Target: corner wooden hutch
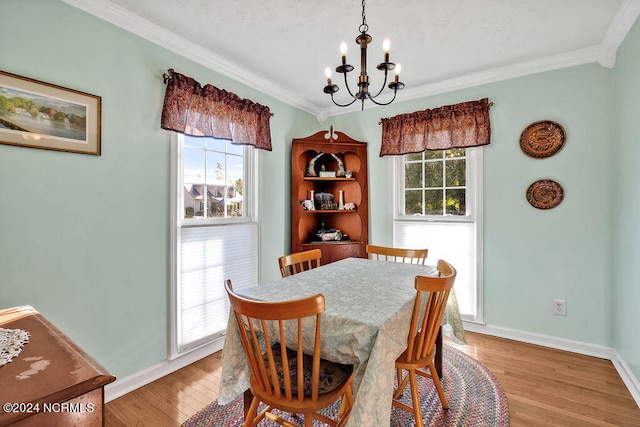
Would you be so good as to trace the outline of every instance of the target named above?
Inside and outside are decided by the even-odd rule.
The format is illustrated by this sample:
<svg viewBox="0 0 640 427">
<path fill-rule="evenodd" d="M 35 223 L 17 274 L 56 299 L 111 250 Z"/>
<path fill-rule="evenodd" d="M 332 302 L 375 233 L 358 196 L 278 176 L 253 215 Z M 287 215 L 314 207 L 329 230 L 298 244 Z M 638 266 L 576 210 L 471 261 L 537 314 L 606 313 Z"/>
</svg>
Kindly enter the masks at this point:
<svg viewBox="0 0 640 427">
<path fill-rule="evenodd" d="M 366 246 L 368 242 L 368 191 L 367 144 L 353 139 L 341 132 L 334 132 L 332 128 L 328 131 L 322 131 L 305 138 L 292 139 L 291 198 L 291 226 L 292 252 L 299 252 L 317 248 L 322 250 L 321 264 L 326 264 L 348 257 L 366 257 Z M 320 198 L 327 199 L 329 193 L 333 196 L 333 202 L 323 203 Z M 344 209 L 340 209 L 340 192 L 342 192 Z M 337 235 L 338 239 L 326 239 L 332 232 Z M 314 203 L 312 207 L 309 202 L 313 195 Z"/>
</svg>

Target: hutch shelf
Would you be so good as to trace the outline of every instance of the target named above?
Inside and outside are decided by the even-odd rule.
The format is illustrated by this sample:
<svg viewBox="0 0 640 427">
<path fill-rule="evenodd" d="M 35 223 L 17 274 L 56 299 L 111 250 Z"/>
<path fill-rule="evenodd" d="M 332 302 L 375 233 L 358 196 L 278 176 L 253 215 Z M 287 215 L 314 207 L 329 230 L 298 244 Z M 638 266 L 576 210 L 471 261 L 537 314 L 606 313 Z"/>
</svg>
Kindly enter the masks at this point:
<svg viewBox="0 0 640 427">
<path fill-rule="evenodd" d="M 321 264 L 325 264 L 349 257 L 366 257 L 366 246 L 368 242 L 368 197 L 367 144 L 353 139 L 341 132 L 322 131 L 308 137 L 293 139 L 292 143 L 291 192 L 291 225 L 292 253 L 319 248 L 322 252 Z M 328 193 L 333 196 L 332 203 L 322 203 L 321 197 L 326 198 Z M 339 240 L 326 240 L 332 233 L 336 233 Z M 339 209 L 340 193 L 346 209 Z M 313 195 L 313 210 L 309 203 Z"/>
</svg>

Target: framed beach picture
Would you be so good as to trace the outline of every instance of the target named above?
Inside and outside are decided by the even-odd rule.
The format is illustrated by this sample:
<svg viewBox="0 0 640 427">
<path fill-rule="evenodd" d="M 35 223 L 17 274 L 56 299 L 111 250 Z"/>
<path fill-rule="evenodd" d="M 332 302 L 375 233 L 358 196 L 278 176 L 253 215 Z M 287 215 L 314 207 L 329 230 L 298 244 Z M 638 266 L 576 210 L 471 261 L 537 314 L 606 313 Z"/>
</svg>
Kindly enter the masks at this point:
<svg viewBox="0 0 640 427">
<path fill-rule="evenodd" d="M 60 151 L 97 155 L 101 155 L 101 97 L 12 74 L 0 70 L 0 143 L 11 145 Z"/>
</svg>

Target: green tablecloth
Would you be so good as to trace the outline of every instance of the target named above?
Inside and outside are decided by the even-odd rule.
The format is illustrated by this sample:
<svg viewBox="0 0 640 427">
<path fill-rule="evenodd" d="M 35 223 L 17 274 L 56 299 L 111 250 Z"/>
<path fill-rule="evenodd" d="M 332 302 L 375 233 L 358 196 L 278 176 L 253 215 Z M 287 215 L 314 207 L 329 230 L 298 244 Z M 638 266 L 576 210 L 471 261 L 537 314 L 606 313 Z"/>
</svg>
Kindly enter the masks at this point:
<svg viewBox="0 0 640 427">
<path fill-rule="evenodd" d="M 415 295 L 414 280 L 416 275 L 436 275 L 435 266 L 423 266 L 355 258 L 349 258 L 261 285 L 241 293 L 246 297 L 264 301 L 281 301 L 301 298 L 320 293 L 325 296 L 326 310 L 322 317 L 322 336 L 321 351 L 322 357 L 336 362 L 354 364 L 356 368 L 354 383 L 355 403 L 347 426 L 389 426 L 390 414 L 395 371 L 394 366 L 395 359 L 405 350 Z M 230 316 L 223 353 L 223 370 L 218 403 L 227 404 L 242 395 L 249 385 L 248 378 L 249 372 L 235 320 Z M 443 321 L 453 333 L 453 338 L 459 342 L 464 342 L 464 330 L 454 291 L 452 291 Z"/>
</svg>

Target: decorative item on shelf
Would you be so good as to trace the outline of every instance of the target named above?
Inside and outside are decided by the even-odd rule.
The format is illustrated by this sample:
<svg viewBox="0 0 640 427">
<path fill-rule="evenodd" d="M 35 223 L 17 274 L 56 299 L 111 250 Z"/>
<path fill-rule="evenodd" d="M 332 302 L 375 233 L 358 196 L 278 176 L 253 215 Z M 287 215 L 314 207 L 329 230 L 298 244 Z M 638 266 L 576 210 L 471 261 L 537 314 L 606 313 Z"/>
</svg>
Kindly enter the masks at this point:
<svg viewBox="0 0 640 427">
<path fill-rule="evenodd" d="M 529 186 L 526 192 L 526 197 L 530 205 L 538 209 L 551 209 L 556 207 L 562 202 L 564 194 L 563 187 L 555 181 L 548 179 L 543 179 L 536 181 Z"/>
<path fill-rule="evenodd" d="M 309 210 L 315 210 L 315 203 L 314 194 L 314 190 L 310 190 L 310 205 Z"/>
<path fill-rule="evenodd" d="M 322 241 L 341 241 L 343 236 L 341 232 L 338 230 L 335 231 L 322 233 L 319 237 L 320 237 Z"/>
<path fill-rule="evenodd" d="M 338 210 L 344 210 L 344 205 L 343 190 L 339 190 L 339 195 Z"/>
<path fill-rule="evenodd" d="M 324 93 L 330 94 L 332 101 L 336 106 L 343 107 L 348 107 L 358 100 L 361 100 L 363 111 L 365 100 L 370 99 L 374 104 L 381 105 L 387 105 L 393 102 L 396 97 L 397 91 L 403 89 L 405 85 L 399 81 L 399 74 L 401 70 L 401 65 L 389 61 L 389 55 L 390 43 L 388 39 L 383 41 L 384 58 L 383 62 L 377 65 L 378 70 L 384 71 L 384 80 L 378 92 L 374 94 L 369 92 L 370 79 L 367 73 L 367 48 L 373 39 L 367 32 L 369 28 L 367 24 L 365 10 L 365 0 L 362 0 L 362 23 L 359 27 L 360 33 L 355 40 L 360 48 L 361 68 L 358 83 L 358 91 L 354 94 L 349 86 L 347 79 L 347 74 L 355 68 L 347 63 L 346 60 L 347 44 L 343 41 L 340 47 L 342 56 L 342 63 L 334 70 L 344 75 L 344 83 L 347 90 L 352 99 L 344 104 L 337 103 L 333 95 L 339 90 L 338 86 L 332 83 L 331 76 L 331 69 L 327 66 L 325 73 L 327 80 L 327 85 L 323 88 Z M 386 102 L 380 102 L 375 100 L 383 91 L 387 82 L 388 74 L 390 70 L 395 70 L 395 79 L 387 86 L 393 91 L 393 95 L 392 99 Z"/>
<path fill-rule="evenodd" d="M 340 177 L 345 176 L 344 163 L 338 154 L 320 152 L 310 160 L 306 170 L 306 175 L 310 177 Z M 327 171 L 327 167 L 331 162 L 335 162 L 337 171 L 332 171 L 333 173 L 329 175 L 322 173 Z M 320 171 L 316 170 L 320 167 Z"/>
<path fill-rule="evenodd" d="M 351 178 L 352 176 L 352 171 L 350 170 L 346 170 L 345 173 L 345 178 Z"/>
<path fill-rule="evenodd" d="M 334 200 L 334 195 L 330 193 L 321 192 L 316 194 L 315 197 L 316 203 L 320 204 L 320 210 L 334 210 L 337 208 L 337 204 Z"/>
<path fill-rule="evenodd" d="M 550 157 L 558 153 L 564 146 L 566 139 L 566 134 L 564 128 L 556 122 L 548 120 L 533 122 L 522 131 L 519 142 L 522 152 L 529 157 L 536 159 L 542 159 Z"/>
<path fill-rule="evenodd" d="M 335 178 L 336 176 L 336 171 L 327 171 L 325 165 L 322 165 L 320 170 L 319 175 L 321 178 Z"/>
<path fill-rule="evenodd" d="M 344 204 L 344 210 L 355 210 L 356 208 L 356 207 L 355 203 L 349 202 Z"/>
<path fill-rule="evenodd" d="M 307 171 L 306 175 L 312 177 L 318 176 L 317 175 L 315 168 L 315 164 L 318 159 L 322 156 L 324 155 L 324 153 L 320 153 L 310 160 L 307 166 Z"/>
<path fill-rule="evenodd" d="M 337 229 L 333 228 L 325 228 L 326 224 L 324 219 L 322 219 L 320 225 L 320 229 L 316 232 L 316 236 L 320 239 L 318 240 L 323 242 L 332 241 L 337 241 L 346 240 L 346 235 L 343 235 L 341 231 Z"/>
</svg>

